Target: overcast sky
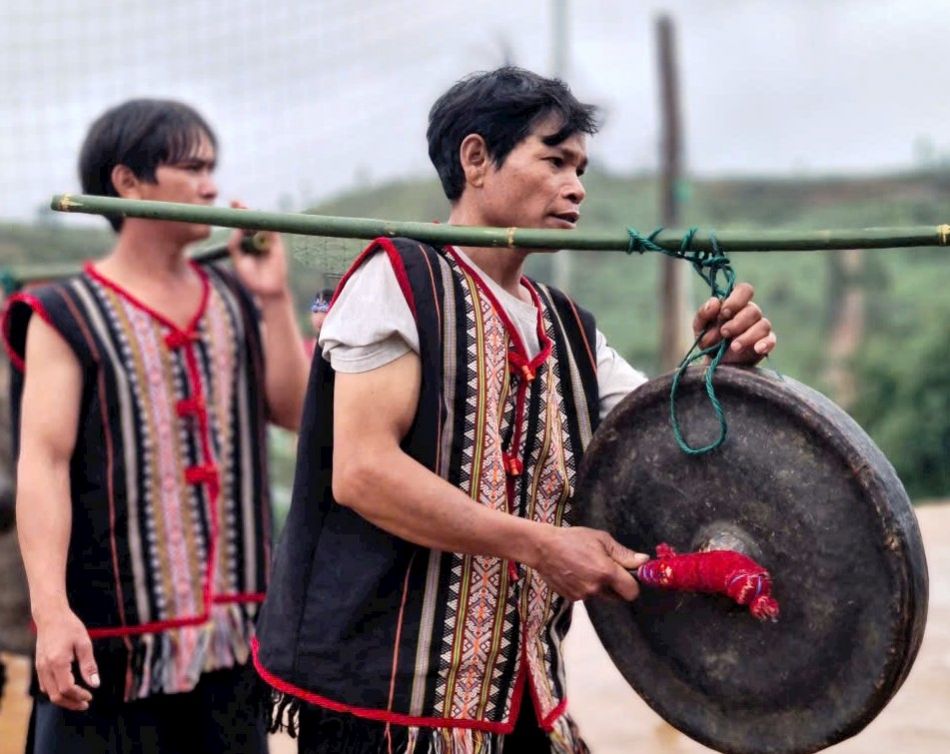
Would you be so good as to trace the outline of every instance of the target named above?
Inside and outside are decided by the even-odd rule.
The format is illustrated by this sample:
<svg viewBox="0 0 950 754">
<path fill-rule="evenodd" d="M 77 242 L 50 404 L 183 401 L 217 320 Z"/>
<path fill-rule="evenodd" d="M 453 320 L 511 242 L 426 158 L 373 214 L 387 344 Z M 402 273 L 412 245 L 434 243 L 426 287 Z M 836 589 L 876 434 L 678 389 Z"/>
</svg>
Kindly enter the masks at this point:
<svg viewBox="0 0 950 754">
<path fill-rule="evenodd" d="M 102 0 L 0 0 L 0 218 L 31 218 L 53 193 L 77 189 L 75 158 L 88 123 L 107 107 L 131 96 L 176 97 L 199 107 L 216 127 L 222 148 L 219 179 L 222 198 L 240 197 L 253 207 L 294 209 L 352 187 L 406 175 L 431 175 L 424 140 L 427 109 L 440 92 L 467 72 L 494 67 L 507 59 L 544 73 L 552 72 L 552 0 Z M 567 0 L 570 27 L 566 76 L 579 97 L 605 106 L 607 126 L 590 144 L 591 157 L 618 172 L 652 168 L 657 162 L 658 125 L 654 19 L 660 10 L 669 11 L 676 24 L 688 167 L 694 174 L 871 172 L 908 166 L 929 153 L 950 153 L 950 56 L 947 52 L 950 3 L 942 0 L 656 0 Z"/>
</svg>

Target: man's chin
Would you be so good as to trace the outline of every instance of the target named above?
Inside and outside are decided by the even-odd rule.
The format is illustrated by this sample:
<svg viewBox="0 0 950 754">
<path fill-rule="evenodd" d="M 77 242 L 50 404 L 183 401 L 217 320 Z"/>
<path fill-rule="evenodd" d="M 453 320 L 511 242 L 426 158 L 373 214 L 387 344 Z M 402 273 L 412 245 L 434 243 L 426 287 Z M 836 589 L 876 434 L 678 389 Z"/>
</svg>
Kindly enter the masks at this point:
<svg viewBox="0 0 950 754">
<path fill-rule="evenodd" d="M 211 227 L 206 225 L 200 225 L 188 224 L 187 230 L 181 234 L 181 243 L 186 246 L 200 243 L 208 239 L 211 234 Z"/>
</svg>

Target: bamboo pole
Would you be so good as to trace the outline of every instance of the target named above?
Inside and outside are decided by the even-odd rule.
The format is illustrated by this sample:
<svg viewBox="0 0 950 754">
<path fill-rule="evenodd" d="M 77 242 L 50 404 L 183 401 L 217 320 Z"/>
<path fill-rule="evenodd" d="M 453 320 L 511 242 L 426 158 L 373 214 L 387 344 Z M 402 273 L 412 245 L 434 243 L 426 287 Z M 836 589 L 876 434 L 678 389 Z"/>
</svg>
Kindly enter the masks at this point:
<svg viewBox="0 0 950 754">
<path fill-rule="evenodd" d="M 25 285 L 64 278 L 77 274 L 81 271 L 81 266 L 75 263 L 62 263 L 60 264 L 34 264 L 10 265 L 0 268 L 0 285 L 7 296 L 14 293 Z M 226 243 L 195 251 L 189 258 L 199 264 L 211 263 L 229 257 L 229 252 Z M 260 233 L 250 233 L 242 240 L 242 249 L 246 254 L 263 254 L 267 248 L 266 238 Z"/>
<path fill-rule="evenodd" d="M 552 0 L 551 10 L 552 32 L 552 74 L 554 78 L 566 81 L 570 79 L 568 67 L 570 55 L 569 50 L 570 33 L 568 0 Z M 555 287 L 564 292 L 570 294 L 572 286 L 573 259 L 570 252 L 564 252 L 555 256 L 551 262 L 551 281 Z"/>
<path fill-rule="evenodd" d="M 52 197 L 51 208 L 58 211 L 190 222 L 251 230 L 267 230 L 295 234 L 347 238 L 407 237 L 426 242 L 461 246 L 622 251 L 629 250 L 629 237 L 626 229 L 599 232 L 461 226 L 427 223 L 256 211 L 167 202 L 126 200 L 109 197 L 64 194 Z M 950 223 L 942 225 L 801 231 L 779 230 L 723 231 L 714 234 L 720 246 L 728 252 L 837 250 L 857 248 L 868 249 L 950 245 Z M 663 230 L 652 240 L 666 250 L 678 250 L 686 230 Z M 710 233 L 702 231 L 695 233 L 692 249 L 710 250 Z"/>
<path fill-rule="evenodd" d="M 656 20 L 656 30 L 662 123 L 661 128 L 662 135 L 660 154 L 660 210 L 662 224 L 667 227 L 677 227 L 680 221 L 680 197 L 683 169 L 683 157 L 680 94 L 677 67 L 674 24 L 670 16 L 661 14 Z M 660 264 L 659 294 L 657 301 L 660 317 L 660 366 L 665 372 L 674 369 L 688 350 L 694 338 L 691 327 L 692 309 L 690 302 L 690 284 L 693 278 L 686 267 L 673 258 L 665 257 Z"/>
</svg>

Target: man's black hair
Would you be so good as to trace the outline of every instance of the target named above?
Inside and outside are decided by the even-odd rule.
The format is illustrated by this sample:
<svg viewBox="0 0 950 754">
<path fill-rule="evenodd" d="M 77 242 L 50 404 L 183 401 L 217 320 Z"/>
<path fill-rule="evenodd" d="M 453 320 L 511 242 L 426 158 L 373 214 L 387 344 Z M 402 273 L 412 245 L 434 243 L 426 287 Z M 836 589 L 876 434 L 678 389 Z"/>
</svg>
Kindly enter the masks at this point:
<svg viewBox="0 0 950 754">
<path fill-rule="evenodd" d="M 430 157 L 437 171 L 447 198 L 453 202 L 461 196 L 465 181 L 459 157 L 460 144 L 468 134 L 479 134 L 485 141 L 489 156 L 499 169 L 511 151 L 530 134 L 539 121 L 553 115 L 560 119 L 560 128 L 556 133 L 545 138 L 543 142 L 553 146 L 578 133 L 593 134 L 598 130 L 597 107 L 577 101 L 565 83 L 557 79 L 550 79 L 514 66 L 505 66 L 489 72 L 475 73 L 459 81 L 437 100 L 430 111 L 427 134 Z"/>
<path fill-rule="evenodd" d="M 179 163 L 194 155 L 202 139 L 207 138 L 213 147 L 217 148 L 217 141 L 213 130 L 199 113 L 187 105 L 173 100 L 145 99 L 133 99 L 109 109 L 92 124 L 81 149 L 79 161 L 79 172 L 83 193 L 106 196 L 118 196 L 111 175 L 115 165 L 125 165 L 140 179 L 154 183 L 156 168 L 161 165 Z M 108 220 L 116 231 L 121 229 L 123 218 L 109 215 Z"/>
</svg>

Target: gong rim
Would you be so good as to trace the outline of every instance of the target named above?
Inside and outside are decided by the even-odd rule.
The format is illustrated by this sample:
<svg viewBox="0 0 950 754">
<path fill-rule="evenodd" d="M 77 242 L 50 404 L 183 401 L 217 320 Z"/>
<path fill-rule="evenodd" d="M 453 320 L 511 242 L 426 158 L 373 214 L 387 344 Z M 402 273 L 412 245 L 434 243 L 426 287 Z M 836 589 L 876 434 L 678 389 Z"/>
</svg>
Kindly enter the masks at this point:
<svg viewBox="0 0 950 754">
<path fill-rule="evenodd" d="M 752 427 L 754 417 L 743 413 L 747 405 L 768 407 L 778 425 L 789 425 L 845 471 L 834 482 L 859 491 L 866 510 L 847 510 L 848 515 L 863 516 L 875 546 L 863 548 L 873 563 L 858 562 L 854 570 L 887 577 L 887 599 L 869 598 L 888 619 L 875 633 L 866 657 L 833 657 L 818 650 L 826 633 L 840 645 L 865 605 L 824 604 L 821 617 L 810 622 L 809 611 L 819 609 L 796 601 L 831 599 L 816 592 L 814 577 L 797 586 L 800 594 L 785 593 L 783 568 L 809 566 L 784 551 L 761 525 L 755 528 L 763 566 L 774 569 L 775 591 L 784 612 L 775 628 L 763 626 L 715 596 L 658 594 L 646 588 L 633 604 L 589 600 L 587 608 L 599 638 L 625 679 L 658 714 L 690 737 L 728 754 L 804 754 L 822 749 L 857 733 L 881 711 L 906 678 L 920 647 L 928 604 L 926 561 L 913 509 L 890 463 L 857 424 L 829 399 L 800 383 L 763 370 L 731 367 L 718 369 L 714 382 L 729 421 L 729 435 L 721 448 L 706 457 L 689 458 L 676 447 L 669 421 L 670 374 L 652 381 L 632 393 L 610 414 L 595 434 L 579 469 L 575 496 L 580 524 L 607 530 L 627 546 L 652 553 L 661 540 L 684 550 L 697 544 L 673 522 L 678 512 L 689 520 L 683 526 L 715 523 L 693 505 L 686 507 L 664 487 L 678 484 L 675 474 L 659 482 L 649 476 L 657 461 L 653 446 L 641 448 L 632 442 L 635 458 L 623 457 L 620 438 L 647 417 L 661 462 L 682 464 L 690 483 L 704 478 L 703 469 L 746 461 L 758 448 L 743 448 L 744 421 Z M 709 660 L 706 653 L 728 655 L 737 651 L 721 634 L 710 640 L 709 649 L 695 650 L 676 632 L 685 630 L 684 608 L 702 612 L 695 638 L 704 642 L 717 621 L 765 657 L 750 657 L 749 665 L 767 677 L 769 653 L 803 648 L 781 631 L 816 626 L 834 630 L 823 633 L 803 653 L 818 666 L 811 681 L 809 667 L 795 667 L 788 678 L 777 672 L 772 686 L 790 685 L 789 697 L 814 687 L 816 709 L 803 712 L 797 701 L 786 711 L 781 708 L 782 691 L 748 680 L 731 682 L 727 672 L 715 664 L 738 663 L 734 658 Z M 719 431 L 704 394 L 701 369 L 691 369 L 682 380 L 677 406 L 686 437 L 692 445 L 705 444 Z M 834 684 L 820 671 L 834 661 L 844 668 L 849 685 L 846 704 L 835 699 Z M 618 498 L 617 486 L 636 479 L 620 519 L 605 501 Z M 658 491 L 666 506 L 662 512 L 651 512 L 661 523 L 643 522 L 649 502 L 636 497 Z M 684 663 L 700 667 L 703 679 L 688 678 Z M 781 457 L 774 468 L 758 469 L 758 473 L 781 475 Z M 872 632 L 856 621 L 854 631 L 865 639 Z M 858 669 L 873 671 L 873 679 L 865 684 Z M 635 541 L 648 530 L 655 541 Z M 676 641 L 666 639 L 655 625 L 660 624 Z M 765 740 L 770 729 L 779 740 Z M 665 525 L 672 537 L 663 537 Z M 664 417 L 662 432 L 656 425 Z"/>
</svg>

